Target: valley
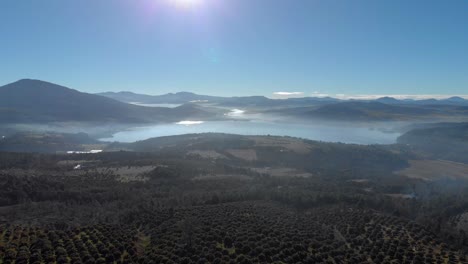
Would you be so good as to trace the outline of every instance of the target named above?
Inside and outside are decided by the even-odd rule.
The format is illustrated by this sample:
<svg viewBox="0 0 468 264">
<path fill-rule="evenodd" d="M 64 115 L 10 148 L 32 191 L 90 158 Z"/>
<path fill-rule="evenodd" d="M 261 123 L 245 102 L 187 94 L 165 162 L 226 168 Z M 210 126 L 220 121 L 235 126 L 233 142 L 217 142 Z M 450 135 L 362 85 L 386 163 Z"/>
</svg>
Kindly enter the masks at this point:
<svg viewBox="0 0 468 264">
<path fill-rule="evenodd" d="M 464 100 L 445 101 L 444 105 L 382 100 L 371 102 L 312 98 L 279 100 L 262 97 L 231 98 L 203 97 L 188 93 L 178 93 L 150 99 L 142 95 L 127 103 L 115 94 L 95 95 L 82 93 L 60 86 L 33 80 L 23 80 L 0 88 L 0 93 L 11 98 L 0 102 L 3 115 L 0 130 L 0 263 L 412 263 L 466 263 L 468 249 L 465 220 L 468 207 L 468 186 L 466 158 L 466 125 Z M 44 103 L 26 107 L 29 98 L 39 97 Z"/>
<path fill-rule="evenodd" d="M 468 264 L 468 1 L 330 0 L 19 0 L 0 2 L 0 264 Z"/>
</svg>

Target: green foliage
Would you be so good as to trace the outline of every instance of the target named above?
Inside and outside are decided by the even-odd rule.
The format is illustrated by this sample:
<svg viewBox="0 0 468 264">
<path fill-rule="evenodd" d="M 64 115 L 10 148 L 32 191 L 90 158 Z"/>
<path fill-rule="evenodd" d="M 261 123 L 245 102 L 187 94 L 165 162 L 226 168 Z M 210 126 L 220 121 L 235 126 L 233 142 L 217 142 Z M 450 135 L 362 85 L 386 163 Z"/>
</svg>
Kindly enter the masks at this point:
<svg viewBox="0 0 468 264">
<path fill-rule="evenodd" d="M 406 158 L 382 147 L 324 143 L 285 138 L 280 139 L 306 145 L 310 151 L 295 151 L 282 146 L 257 145 L 254 138 L 233 137 L 221 144 L 222 135 L 212 135 L 218 144 L 217 152 L 228 157 L 228 149 L 235 148 L 236 142 L 243 141 L 237 148 L 255 149 L 257 160 L 245 160 L 234 157 L 215 159 L 186 155 L 188 150 L 209 148 L 209 136 L 196 139 L 194 144 L 184 145 L 194 139 L 183 138 L 184 144 L 179 145 L 169 141 L 167 146 L 148 153 L 118 151 L 95 154 L 57 155 L 10 153 L 0 153 L 0 259 L 5 263 L 275 263 L 358 263 L 362 262 L 387 263 L 466 263 L 467 238 L 449 222 L 468 209 L 468 184 L 460 179 L 429 182 L 393 175 L 393 171 L 406 165 Z M 118 173 L 123 168 L 131 170 L 132 166 L 156 166 L 133 180 L 122 181 Z M 274 176 L 254 169 L 263 167 L 278 168 L 291 168 L 308 174 L 302 177 L 290 175 Z M 84 166 L 80 171 L 72 168 L 77 162 Z M 399 198 L 398 194 L 413 195 L 407 199 Z"/>
</svg>

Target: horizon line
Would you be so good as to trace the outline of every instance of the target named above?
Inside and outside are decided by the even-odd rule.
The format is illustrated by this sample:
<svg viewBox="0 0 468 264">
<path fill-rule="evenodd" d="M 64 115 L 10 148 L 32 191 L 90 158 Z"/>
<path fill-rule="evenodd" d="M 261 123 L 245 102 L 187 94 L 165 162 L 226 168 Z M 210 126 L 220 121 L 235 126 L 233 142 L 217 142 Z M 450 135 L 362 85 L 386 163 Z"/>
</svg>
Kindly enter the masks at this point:
<svg viewBox="0 0 468 264">
<path fill-rule="evenodd" d="M 468 94 L 360 94 L 328 93 L 314 92 L 310 93 L 294 91 L 293 92 L 283 91 L 274 92 L 269 95 L 234 95 L 226 96 L 192 92 L 185 90 L 160 94 L 150 94 L 142 92 L 137 92 L 125 90 L 121 90 L 119 91 L 112 91 L 96 92 L 92 93 L 88 92 L 83 92 L 91 94 L 114 93 L 122 93 L 126 92 L 136 94 L 152 96 L 159 96 L 171 94 L 186 93 L 190 93 L 198 95 L 218 97 L 246 97 L 263 96 L 269 99 L 277 100 L 299 98 L 316 98 L 320 99 L 329 98 L 341 100 L 375 100 L 388 97 L 399 100 L 427 100 L 431 99 L 440 100 L 446 100 L 455 97 L 459 97 L 468 101 Z M 38 79 L 30 78 L 23 78 L 16 81 L 2 85 L 0 87 L 10 84 L 25 80 L 45 82 L 61 86 L 70 89 L 74 89 L 82 93 L 82 91 L 63 85 Z"/>
</svg>

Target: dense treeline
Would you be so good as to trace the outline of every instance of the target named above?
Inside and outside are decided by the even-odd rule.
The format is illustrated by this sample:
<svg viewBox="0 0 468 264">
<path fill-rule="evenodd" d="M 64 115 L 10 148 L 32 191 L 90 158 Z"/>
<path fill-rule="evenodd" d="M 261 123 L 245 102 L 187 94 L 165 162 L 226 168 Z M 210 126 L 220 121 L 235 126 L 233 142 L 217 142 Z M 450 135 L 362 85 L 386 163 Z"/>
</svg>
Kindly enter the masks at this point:
<svg viewBox="0 0 468 264">
<path fill-rule="evenodd" d="M 312 142 L 315 151 L 293 151 L 282 146 L 259 146 L 247 140 L 241 147 L 256 149 L 256 160 L 245 160 L 231 155 L 227 150 L 235 147 L 235 140 L 220 142 L 216 151 L 225 157 L 215 159 L 186 154 L 189 150 L 208 148 L 208 141 L 204 139 L 199 144 L 177 145 L 146 153 L 120 151 L 91 154 L 58 155 L 11 153 L 1 153 L 0 186 L 0 259 L 7 263 L 300 263 L 465 263 L 468 243 L 465 233 L 450 222 L 457 216 L 468 211 L 468 184 L 463 180 L 445 180 L 428 182 L 392 174 L 392 170 L 405 166 L 406 160 L 402 156 L 375 146 L 360 146 Z M 283 168 L 288 167 L 307 172 L 307 176 L 274 176 L 265 171 L 260 172 L 257 167 Z M 354 163 L 338 162 L 348 156 Z M 134 176 L 131 171 L 142 171 Z M 74 169 L 78 163 L 81 169 Z"/>
<path fill-rule="evenodd" d="M 70 151 L 84 151 L 86 145 L 95 144 L 103 144 L 97 140 L 90 137 L 85 133 L 78 133 L 74 134 L 68 133 L 51 133 L 29 132 L 18 132 L 13 134 L 0 138 L 0 151 L 9 152 L 29 152 L 50 153 Z"/>
</svg>

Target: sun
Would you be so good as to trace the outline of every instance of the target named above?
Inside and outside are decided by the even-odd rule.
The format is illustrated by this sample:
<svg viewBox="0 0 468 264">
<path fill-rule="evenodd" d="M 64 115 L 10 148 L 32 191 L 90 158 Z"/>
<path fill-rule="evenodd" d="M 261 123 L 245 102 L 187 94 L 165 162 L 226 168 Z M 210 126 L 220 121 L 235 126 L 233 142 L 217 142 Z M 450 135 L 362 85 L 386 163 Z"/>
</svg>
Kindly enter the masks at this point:
<svg viewBox="0 0 468 264">
<path fill-rule="evenodd" d="M 189 8 L 194 7 L 198 5 L 203 1 L 201 0 L 170 0 L 173 4 L 179 7 L 185 8 Z"/>
</svg>

